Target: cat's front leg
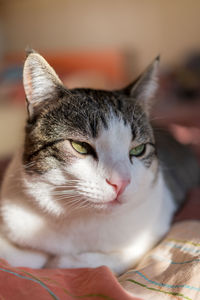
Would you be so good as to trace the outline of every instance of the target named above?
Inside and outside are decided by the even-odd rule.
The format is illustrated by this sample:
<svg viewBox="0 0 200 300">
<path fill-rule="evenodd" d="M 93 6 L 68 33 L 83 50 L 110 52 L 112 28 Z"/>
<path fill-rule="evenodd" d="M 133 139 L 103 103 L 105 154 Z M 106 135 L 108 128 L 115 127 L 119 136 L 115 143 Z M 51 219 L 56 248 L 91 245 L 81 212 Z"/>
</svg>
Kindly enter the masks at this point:
<svg viewBox="0 0 200 300">
<path fill-rule="evenodd" d="M 49 260 L 45 267 L 48 268 L 95 268 L 103 265 L 109 267 L 114 273 L 119 274 L 123 273 L 128 267 L 129 265 L 124 260 L 121 254 L 116 252 L 108 253 L 110 254 L 105 254 L 97 252 L 85 252 L 87 253 L 75 254 L 74 255 L 70 254 L 65 256 L 57 256 Z"/>
<path fill-rule="evenodd" d="M 42 252 L 34 250 L 24 248 L 20 248 L 20 247 L 14 244 L 7 239 L 0 235 L 0 257 L 1 259 L 5 259 L 7 262 L 13 266 L 18 267 L 19 267 L 42 268 L 45 264 L 48 258 L 48 255 Z"/>
</svg>

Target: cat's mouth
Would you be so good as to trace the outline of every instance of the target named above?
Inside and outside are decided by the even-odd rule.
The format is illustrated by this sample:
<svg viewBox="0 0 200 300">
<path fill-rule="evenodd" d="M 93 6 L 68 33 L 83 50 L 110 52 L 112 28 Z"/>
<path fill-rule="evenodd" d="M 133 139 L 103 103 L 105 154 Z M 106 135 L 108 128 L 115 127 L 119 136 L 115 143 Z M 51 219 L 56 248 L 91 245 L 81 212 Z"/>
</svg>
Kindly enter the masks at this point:
<svg viewBox="0 0 200 300">
<path fill-rule="evenodd" d="M 122 201 L 121 202 L 117 196 L 116 198 L 110 201 L 106 202 L 92 203 L 94 204 L 94 208 L 98 208 L 96 209 L 106 211 L 108 210 L 109 211 L 118 207 L 122 205 L 123 204 Z"/>
<path fill-rule="evenodd" d="M 110 205 L 122 205 L 122 203 L 117 196 L 115 199 L 110 201 L 110 202 L 107 203 Z"/>
</svg>

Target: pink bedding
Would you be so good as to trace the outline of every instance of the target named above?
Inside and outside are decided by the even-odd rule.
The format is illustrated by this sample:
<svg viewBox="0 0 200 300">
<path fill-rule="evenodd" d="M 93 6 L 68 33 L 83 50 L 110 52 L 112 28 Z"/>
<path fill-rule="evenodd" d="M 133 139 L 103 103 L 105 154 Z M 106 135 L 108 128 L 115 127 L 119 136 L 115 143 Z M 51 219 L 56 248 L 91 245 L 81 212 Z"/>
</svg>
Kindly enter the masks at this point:
<svg viewBox="0 0 200 300">
<path fill-rule="evenodd" d="M 100 267 L 96 269 L 53 269 L 46 269 L 36 270 L 25 268 L 14 268 L 8 265 L 5 261 L 1 260 L 0 263 L 0 299 L 13 300 L 23 300 L 27 299 L 32 300 L 39 299 L 46 300 L 55 299 L 53 300 L 64 299 L 91 299 L 95 300 L 99 299 L 109 300 L 120 299 L 122 300 L 137 299 L 139 298 L 134 298 L 122 288 L 115 277 L 107 267 Z"/>
</svg>

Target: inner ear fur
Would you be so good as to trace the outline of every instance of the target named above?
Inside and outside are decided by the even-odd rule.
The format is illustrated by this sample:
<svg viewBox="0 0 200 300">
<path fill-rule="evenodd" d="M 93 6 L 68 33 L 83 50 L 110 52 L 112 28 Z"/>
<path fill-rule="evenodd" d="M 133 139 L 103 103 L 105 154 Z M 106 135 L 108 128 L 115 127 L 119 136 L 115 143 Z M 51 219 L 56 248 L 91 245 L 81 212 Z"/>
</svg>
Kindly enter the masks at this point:
<svg viewBox="0 0 200 300">
<path fill-rule="evenodd" d="M 30 116 L 34 114 L 35 109 L 42 104 L 43 101 L 47 101 L 56 97 L 58 94 L 59 87 L 64 86 L 54 70 L 41 55 L 34 51 L 29 51 L 24 65 L 23 76 L 23 81 L 28 107 L 28 111 Z"/>
</svg>

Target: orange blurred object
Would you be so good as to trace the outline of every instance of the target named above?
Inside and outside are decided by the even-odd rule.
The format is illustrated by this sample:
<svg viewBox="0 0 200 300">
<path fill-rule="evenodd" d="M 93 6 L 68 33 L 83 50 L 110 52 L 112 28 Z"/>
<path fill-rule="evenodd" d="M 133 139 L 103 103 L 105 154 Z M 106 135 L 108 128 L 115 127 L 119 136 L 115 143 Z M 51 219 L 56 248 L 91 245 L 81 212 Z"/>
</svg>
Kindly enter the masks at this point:
<svg viewBox="0 0 200 300">
<path fill-rule="evenodd" d="M 48 53 L 42 52 L 40 53 L 48 62 L 55 70 L 61 78 L 66 78 L 76 74 L 79 79 L 82 74 L 82 77 L 86 77 L 88 76 L 91 80 L 95 75 L 97 79 L 100 78 L 100 84 L 102 89 L 102 81 L 104 81 L 106 86 L 104 87 L 111 89 L 120 88 L 126 83 L 128 79 L 126 67 L 126 59 L 125 55 L 121 52 L 116 50 L 107 50 L 103 51 L 94 51 L 72 52 L 52 52 L 54 53 L 46 52 Z M 18 53 L 20 54 L 10 54 L 5 57 L 6 64 L 10 65 L 11 64 L 22 63 L 25 59 L 25 54 Z"/>
</svg>

